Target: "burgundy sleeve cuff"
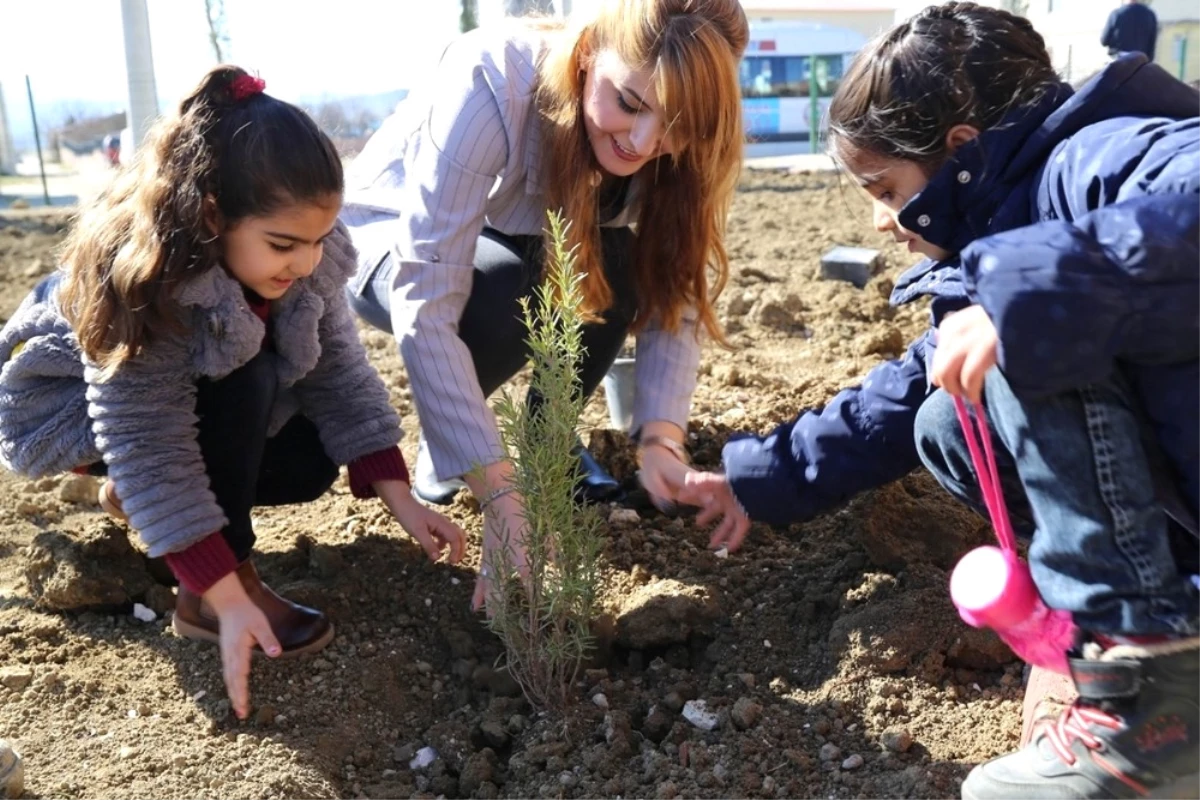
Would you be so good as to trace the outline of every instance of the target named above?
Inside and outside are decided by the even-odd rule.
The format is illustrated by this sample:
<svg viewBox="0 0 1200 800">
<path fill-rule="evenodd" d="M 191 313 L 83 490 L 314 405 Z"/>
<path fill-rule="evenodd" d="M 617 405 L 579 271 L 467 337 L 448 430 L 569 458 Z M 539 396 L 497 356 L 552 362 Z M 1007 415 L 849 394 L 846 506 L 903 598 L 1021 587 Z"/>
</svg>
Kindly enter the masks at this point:
<svg viewBox="0 0 1200 800">
<path fill-rule="evenodd" d="M 398 480 L 406 483 L 410 483 L 410 476 L 402 454 L 397 445 L 362 456 L 349 463 L 348 470 L 351 493 L 357 498 L 363 499 L 375 497 L 376 493 L 372 485 L 377 480 Z"/>
<path fill-rule="evenodd" d="M 221 532 L 215 532 L 182 551 L 166 554 L 164 559 L 182 586 L 200 596 L 219 580 L 235 570 L 238 566 L 236 557 Z"/>
</svg>

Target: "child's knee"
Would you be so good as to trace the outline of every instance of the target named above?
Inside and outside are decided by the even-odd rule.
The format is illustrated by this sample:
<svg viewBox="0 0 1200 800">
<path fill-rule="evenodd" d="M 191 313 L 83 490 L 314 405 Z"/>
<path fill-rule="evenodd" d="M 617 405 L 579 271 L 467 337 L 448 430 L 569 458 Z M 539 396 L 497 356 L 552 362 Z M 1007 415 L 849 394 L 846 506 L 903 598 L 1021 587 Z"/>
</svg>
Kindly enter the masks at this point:
<svg viewBox="0 0 1200 800">
<path fill-rule="evenodd" d="M 964 441 L 956 414 L 952 396 L 939 388 L 927 398 L 918 409 L 914 424 L 915 443 L 919 456 L 927 468 L 936 473 L 944 470 L 947 459 L 947 455 L 950 451 L 959 449 Z"/>
</svg>

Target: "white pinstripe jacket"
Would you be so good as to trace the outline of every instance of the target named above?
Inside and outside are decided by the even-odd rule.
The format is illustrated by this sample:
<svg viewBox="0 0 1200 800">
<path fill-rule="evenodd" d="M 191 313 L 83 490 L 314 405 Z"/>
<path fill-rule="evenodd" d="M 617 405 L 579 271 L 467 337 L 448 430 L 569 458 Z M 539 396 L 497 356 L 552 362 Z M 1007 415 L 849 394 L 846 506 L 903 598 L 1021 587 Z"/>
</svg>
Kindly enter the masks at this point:
<svg viewBox="0 0 1200 800">
<path fill-rule="evenodd" d="M 393 328 L 408 372 L 416 406 L 437 475 L 442 481 L 506 457 L 494 417 L 485 400 L 466 347 L 457 334 L 458 323 L 472 288 L 475 244 L 485 225 L 510 235 L 540 235 L 547 219 L 539 154 L 540 136 L 534 100 L 537 63 L 545 47 L 544 34 L 511 24 L 472 31 L 449 46 L 427 83 L 409 96 L 373 136 L 350 168 L 343 216 L 360 256 L 360 272 L 371 272 L 389 252 L 396 265 L 390 300 Z M 650 322 L 637 337 L 636 392 L 633 420 L 634 431 L 650 420 L 667 420 L 686 428 L 700 353 L 693 313 L 675 335 Z M 633 218 L 628 208 L 609 224 L 629 225 Z"/>
</svg>

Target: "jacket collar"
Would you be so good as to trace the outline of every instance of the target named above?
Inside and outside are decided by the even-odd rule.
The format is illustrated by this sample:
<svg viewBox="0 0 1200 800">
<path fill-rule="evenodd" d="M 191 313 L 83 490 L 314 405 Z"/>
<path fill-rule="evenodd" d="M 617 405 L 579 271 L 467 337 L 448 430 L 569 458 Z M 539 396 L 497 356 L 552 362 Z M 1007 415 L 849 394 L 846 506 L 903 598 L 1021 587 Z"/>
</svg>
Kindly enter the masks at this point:
<svg viewBox="0 0 1200 800">
<path fill-rule="evenodd" d="M 190 359 L 195 370 L 206 377 L 221 378 L 248 362 L 261 350 L 266 326 L 250 307 L 241 284 L 220 267 L 215 266 L 183 284 L 176 292 L 176 299 L 183 310 Z M 272 327 L 277 371 L 282 385 L 290 386 L 313 369 L 320 352 L 318 341 L 318 323 L 326 305 L 320 291 L 320 283 L 327 278 L 319 266 L 308 278 L 298 279 L 281 298 L 271 302 Z"/>
</svg>

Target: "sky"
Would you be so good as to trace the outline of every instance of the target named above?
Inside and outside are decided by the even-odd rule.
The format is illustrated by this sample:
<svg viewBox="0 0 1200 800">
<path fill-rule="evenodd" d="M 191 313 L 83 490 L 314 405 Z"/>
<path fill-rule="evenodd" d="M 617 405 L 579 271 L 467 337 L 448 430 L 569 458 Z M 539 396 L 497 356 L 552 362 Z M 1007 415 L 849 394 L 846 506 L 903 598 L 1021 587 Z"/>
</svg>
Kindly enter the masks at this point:
<svg viewBox="0 0 1200 800">
<path fill-rule="evenodd" d="M 271 94 L 293 102 L 318 100 L 322 97 L 370 94 L 406 88 L 458 32 L 458 0 L 224 0 L 229 49 L 224 58 L 262 76 Z M 126 85 L 121 0 L 0 0 L 0 80 L 11 126 L 17 138 L 28 124 L 25 74 L 31 81 L 41 128 L 60 123 L 67 114 L 81 110 L 113 112 L 125 109 Z M 216 60 L 208 35 L 204 0 L 147 0 L 160 112 L 188 93 Z"/>
</svg>

